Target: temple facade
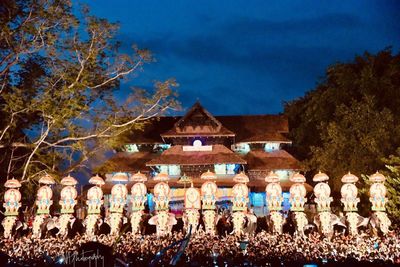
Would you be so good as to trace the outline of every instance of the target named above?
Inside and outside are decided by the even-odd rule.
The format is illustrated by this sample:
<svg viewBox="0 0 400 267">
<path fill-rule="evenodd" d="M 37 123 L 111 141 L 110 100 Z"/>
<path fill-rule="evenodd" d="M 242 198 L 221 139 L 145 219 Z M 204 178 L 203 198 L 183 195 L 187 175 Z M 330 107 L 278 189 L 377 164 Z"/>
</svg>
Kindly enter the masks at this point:
<svg viewBox="0 0 400 267">
<path fill-rule="evenodd" d="M 244 171 L 248 176 L 250 180 L 247 184 L 250 189 L 250 205 L 254 210 L 256 214 L 261 216 L 267 213 L 265 198 L 265 177 L 271 171 L 275 172 L 280 178 L 280 182 L 283 190 L 284 207 L 289 208 L 288 199 L 289 195 L 288 191 L 292 183 L 288 179 L 293 173 L 300 170 L 298 161 L 284 149 L 292 144 L 287 136 L 289 132 L 288 121 L 284 115 L 252 115 L 212 116 L 198 101 L 187 112 L 184 116 L 164 116 L 151 119 L 142 130 L 135 130 L 127 137 L 125 145 L 109 160 L 105 164 L 106 169 L 113 171 L 106 174 L 105 193 L 109 192 L 113 184 L 111 177 L 118 172 L 124 172 L 131 175 L 139 171 L 148 177 L 147 188 L 151 190 L 148 195 L 148 207 L 152 210 L 152 190 L 157 182 L 151 179 L 160 173 L 166 173 L 169 177 L 168 183 L 171 188 L 172 194 L 170 203 L 172 211 L 179 214 L 183 206 L 184 189 L 189 186 L 180 177 L 189 177 L 194 187 L 200 188 L 204 181 L 200 179 L 200 175 L 207 171 L 213 171 L 217 176 L 216 182 L 218 186 L 217 205 L 222 208 L 230 208 L 231 189 L 235 183 L 232 178 L 240 172 Z M 133 183 L 128 182 L 127 186 L 129 190 Z M 307 190 L 311 190 L 310 186 L 306 185 Z"/>
</svg>

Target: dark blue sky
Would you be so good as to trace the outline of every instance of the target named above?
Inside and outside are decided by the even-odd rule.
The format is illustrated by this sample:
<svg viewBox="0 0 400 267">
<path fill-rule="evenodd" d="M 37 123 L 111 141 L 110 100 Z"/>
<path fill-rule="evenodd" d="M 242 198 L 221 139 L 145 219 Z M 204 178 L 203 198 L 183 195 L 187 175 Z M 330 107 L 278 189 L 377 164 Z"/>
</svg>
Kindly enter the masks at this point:
<svg viewBox="0 0 400 267">
<path fill-rule="evenodd" d="M 399 49 L 400 27 L 400 1 L 261 1 L 204 0 L 182 1 L 84 0 L 90 7 L 93 14 L 121 24 L 119 39 L 124 43 L 124 50 L 133 43 L 151 50 L 158 61 L 147 66 L 139 76 L 122 86 L 134 85 L 148 87 L 153 81 L 175 77 L 180 85 L 178 90 L 183 107 L 188 108 L 198 99 L 210 111 L 215 114 L 254 114 L 277 113 L 282 111 L 282 103 L 301 96 L 308 90 L 314 88 L 328 66 L 339 61 L 349 61 L 356 55 L 368 51 L 374 53 L 391 45 L 396 53 Z"/>
</svg>

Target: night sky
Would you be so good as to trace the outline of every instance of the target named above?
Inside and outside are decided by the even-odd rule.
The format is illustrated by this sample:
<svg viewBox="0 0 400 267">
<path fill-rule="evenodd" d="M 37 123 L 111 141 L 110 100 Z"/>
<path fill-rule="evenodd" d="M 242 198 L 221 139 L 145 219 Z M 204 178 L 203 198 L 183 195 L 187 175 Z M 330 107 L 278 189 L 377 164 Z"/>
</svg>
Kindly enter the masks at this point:
<svg viewBox="0 0 400 267">
<path fill-rule="evenodd" d="M 121 27 L 118 39 L 123 42 L 122 50 L 126 52 L 132 43 L 136 43 L 139 47 L 151 49 L 158 61 L 147 66 L 137 77 L 121 85 L 124 90 L 132 85 L 148 88 L 154 80 L 163 80 L 174 76 L 179 84 L 179 98 L 184 108 L 188 108 L 198 99 L 212 114 L 261 114 L 282 112 L 283 108 L 282 103 L 299 97 L 307 91 L 315 87 L 329 65 L 339 61 L 346 62 L 367 51 L 374 53 L 391 45 L 397 54 L 399 48 L 400 26 L 400 1 L 240 1 L 234 0 L 182 1 L 86 0 L 94 15 L 106 18 L 113 22 L 120 22 Z"/>
</svg>

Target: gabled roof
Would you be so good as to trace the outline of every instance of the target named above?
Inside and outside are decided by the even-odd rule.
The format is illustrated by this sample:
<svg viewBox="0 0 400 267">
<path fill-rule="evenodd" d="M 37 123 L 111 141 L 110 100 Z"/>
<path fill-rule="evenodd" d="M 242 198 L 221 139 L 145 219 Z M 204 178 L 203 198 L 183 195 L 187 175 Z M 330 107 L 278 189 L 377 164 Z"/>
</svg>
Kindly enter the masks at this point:
<svg viewBox="0 0 400 267">
<path fill-rule="evenodd" d="M 200 165 L 227 164 L 246 164 L 246 161 L 236 154 L 229 149 L 222 145 L 217 144 L 212 146 L 212 151 L 184 151 L 182 145 L 176 145 L 163 152 L 159 157 L 153 159 L 146 164 L 147 166 L 168 165 Z"/>
<path fill-rule="evenodd" d="M 150 170 L 146 165 L 146 163 L 155 158 L 159 156 L 159 154 L 151 152 L 138 152 L 134 153 L 122 152 L 118 152 L 112 157 L 107 161 L 105 163 L 98 171 L 103 172 L 108 172 L 108 170 L 128 172 L 130 171 L 135 173 L 139 171 L 143 173 L 149 172 Z"/>
<path fill-rule="evenodd" d="M 273 170 L 286 169 L 299 170 L 301 169 L 298 160 L 290 154 L 284 150 L 279 150 L 268 152 L 258 150 L 248 152 L 243 158 L 247 161 L 248 166 L 248 170 L 262 170 L 269 171 Z"/>
<path fill-rule="evenodd" d="M 217 119 L 227 128 L 236 134 L 235 139 L 236 143 L 243 142 L 251 142 L 272 141 L 291 142 L 285 135 L 289 132 L 288 120 L 285 115 L 240 115 L 238 116 L 216 116 Z"/>
<path fill-rule="evenodd" d="M 186 114 L 175 123 L 173 128 L 166 132 L 160 135 L 163 137 L 186 136 L 196 136 L 200 135 L 207 136 L 219 136 L 223 135 L 234 136 L 235 134 L 231 131 L 224 127 L 220 121 L 218 120 L 211 114 L 197 101 L 189 110 Z"/>
<path fill-rule="evenodd" d="M 181 117 L 179 116 L 162 116 L 158 117 L 155 117 L 148 120 L 143 127 L 143 129 L 137 129 L 130 132 L 124 136 L 124 140 L 126 143 L 143 144 L 163 144 L 164 142 L 161 136 L 161 133 L 165 132 L 171 129 L 174 125 Z"/>
<path fill-rule="evenodd" d="M 207 136 L 224 136 L 235 137 L 235 143 L 246 142 L 265 142 L 269 141 L 284 142 L 290 142 L 286 135 L 289 131 L 288 120 L 285 115 L 244 115 L 222 116 L 213 116 L 197 102 L 187 113 L 185 116 L 163 116 L 150 119 L 143 127 L 143 130 L 135 130 L 125 137 L 126 143 L 147 144 L 165 143 L 162 138 Z M 218 131 L 198 132 L 193 131 L 190 133 L 177 130 L 177 127 L 182 127 L 190 118 L 190 114 L 194 115 L 197 114 L 202 116 L 215 125 Z"/>
</svg>

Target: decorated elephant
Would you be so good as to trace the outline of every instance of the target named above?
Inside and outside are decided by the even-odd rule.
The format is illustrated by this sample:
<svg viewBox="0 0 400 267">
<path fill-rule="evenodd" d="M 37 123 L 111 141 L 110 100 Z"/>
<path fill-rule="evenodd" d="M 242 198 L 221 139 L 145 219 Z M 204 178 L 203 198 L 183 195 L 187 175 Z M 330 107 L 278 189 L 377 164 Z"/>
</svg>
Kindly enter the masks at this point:
<svg viewBox="0 0 400 267">
<path fill-rule="evenodd" d="M 254 214 L 252 209 L 250 209 L 250 211 L 246 214 L 247 220 L 247 224 L 244 229 L 243 232 L 243 233 L 248 235 L 250 236 L 254 236 L 257 228 L 257 218 Z"/>
<path fill-rule="evenodd" d="M 58 217 L 55 217 L 49 216 L 44 218 L 43 222 L 40 226 L 41 230 L 40 229 L 41 235 L 41 237 L 47 237 L 51 236 L 54 237 L 58 234 L 60 226 L 59 224 Z"/>
<path fill-rule="evenodd" d="M 281 234 L 283 231 L 283 226 L 286 220 L 282 214 L 278 211 L 272 211 L 274 212 L 270 212 L 266 217 L 266 219 L 267 227 L 269 232 L 275 234 Z"/>
<path fill-rule="evenodd" d="M 369 219 L 362 216 L 355 212 L 347 212 L 346 215 L 340 218 L 341 223 L 346 225 L 348 233 L 349 234 L 354 236 L 358 234 L 358 229 L 361 227 L 368 227 Z"/>
<path fill-rule="evenodd" d="M 73 237 L 71 235 L 71 229 L 76 230 L 75 226 L 79 224 L 80 228 L 79 232 L 83 234 L 82 230 L 83 224 L 77 219 L 72 215 L 67 216 L 67 214 L 64 215 L 59 217 L 53 217 L 49 216 L 45 217 L 41 225 L 40 224 L 41 232 L 40 230 L 41 234 L 42 237 L 47 236 L 59 236 L 63 238 L 69 237 Z"/>
<path fill-rule="evenodd" d="M 200 215 L 198 210 L 196 209 L 186 209 L 184 215 L 183 213 L 182 219 L 184 224 L 184 228 L 185 232 L 188 232 L 189 229 L 192 228 L 192 232 L 194 232 L 196 231 L 199 224 Z"/>
<path fill-rule="evenodd" d="M 37 238 L 41 238 L 45 235 L 47 231 L 46 226 L 51 219 L 51 216 L 48 214 L 37 214 L 35 217 L 35 218 L 32 225 L 32 231 L 33 237 Z"/>
<path fill-rule="evenodd" d="M 196 232 L 199 222 L 200 216 L 199 211 L 201 208 L 201 198 L 199 190 L 193 187 L 191 187 L 186 190 L 185 194 L 184 203 L 185 211 L 183 216 L 184 228 L 186 232 L 187 232 L 190 227 L 192 228 L 192 232 Z"/>
<path fill-rule="evenodd" d="M 303 212 L 293 212 L 294 221 L 295 227 L 295 234 L 300 236 L 304 236 L 304 231 L 307 224 L 308 226 L 308 220 L 306 214 Z"/>
<path fill-rule="evenodd" d="M 343 223 L 338 216 L 330 212 L 320 212 L 319 214 L 315 215 L 314 220 L 315 225 L 317 226 L 320 233 L 329 238 L 331 238 L 334 232 L 334 227 L 335 225 L 343 227 L 343 228 L 347 228 L 347 227 L 344 221 Z"/>
<path fill-rule="evenodd" d="M 203 219 L 206 233 L 213 234 L 215 234 L 215 230 L 217 219 L 215 209 L 216 195 L 218 187 L 217 186 L 214 182 L 208 181 L 204 183 L 203 184 L 201 188 L 201 194 L 203 214 Z"/>
<path fill-rule="evenodd" d="M 156 231 L 158 236 L 163 236 L 171 232 L 172 228 L 172 226 L 176 224 L 178 222 L 177 221 L 174 214 L 173 213 L 169 213 L 165 211 L 159 211 L 155 216 L 151 217 L 149 221 L 147 222 L 151 225 L 156 225 Z"/>
<path fill-rule="evenodd" d="M 388 215 L 384 212 L 375 212 L 370 216 L 369 221 L 369 223 L 372 227 L 373 228 L 375 233 L 379 232 L 379 229 L 382 234 L 386 234 L 389 232 L 389 228 L 391 224 L 391 222 L 387 216 Z"/>
</svg>

